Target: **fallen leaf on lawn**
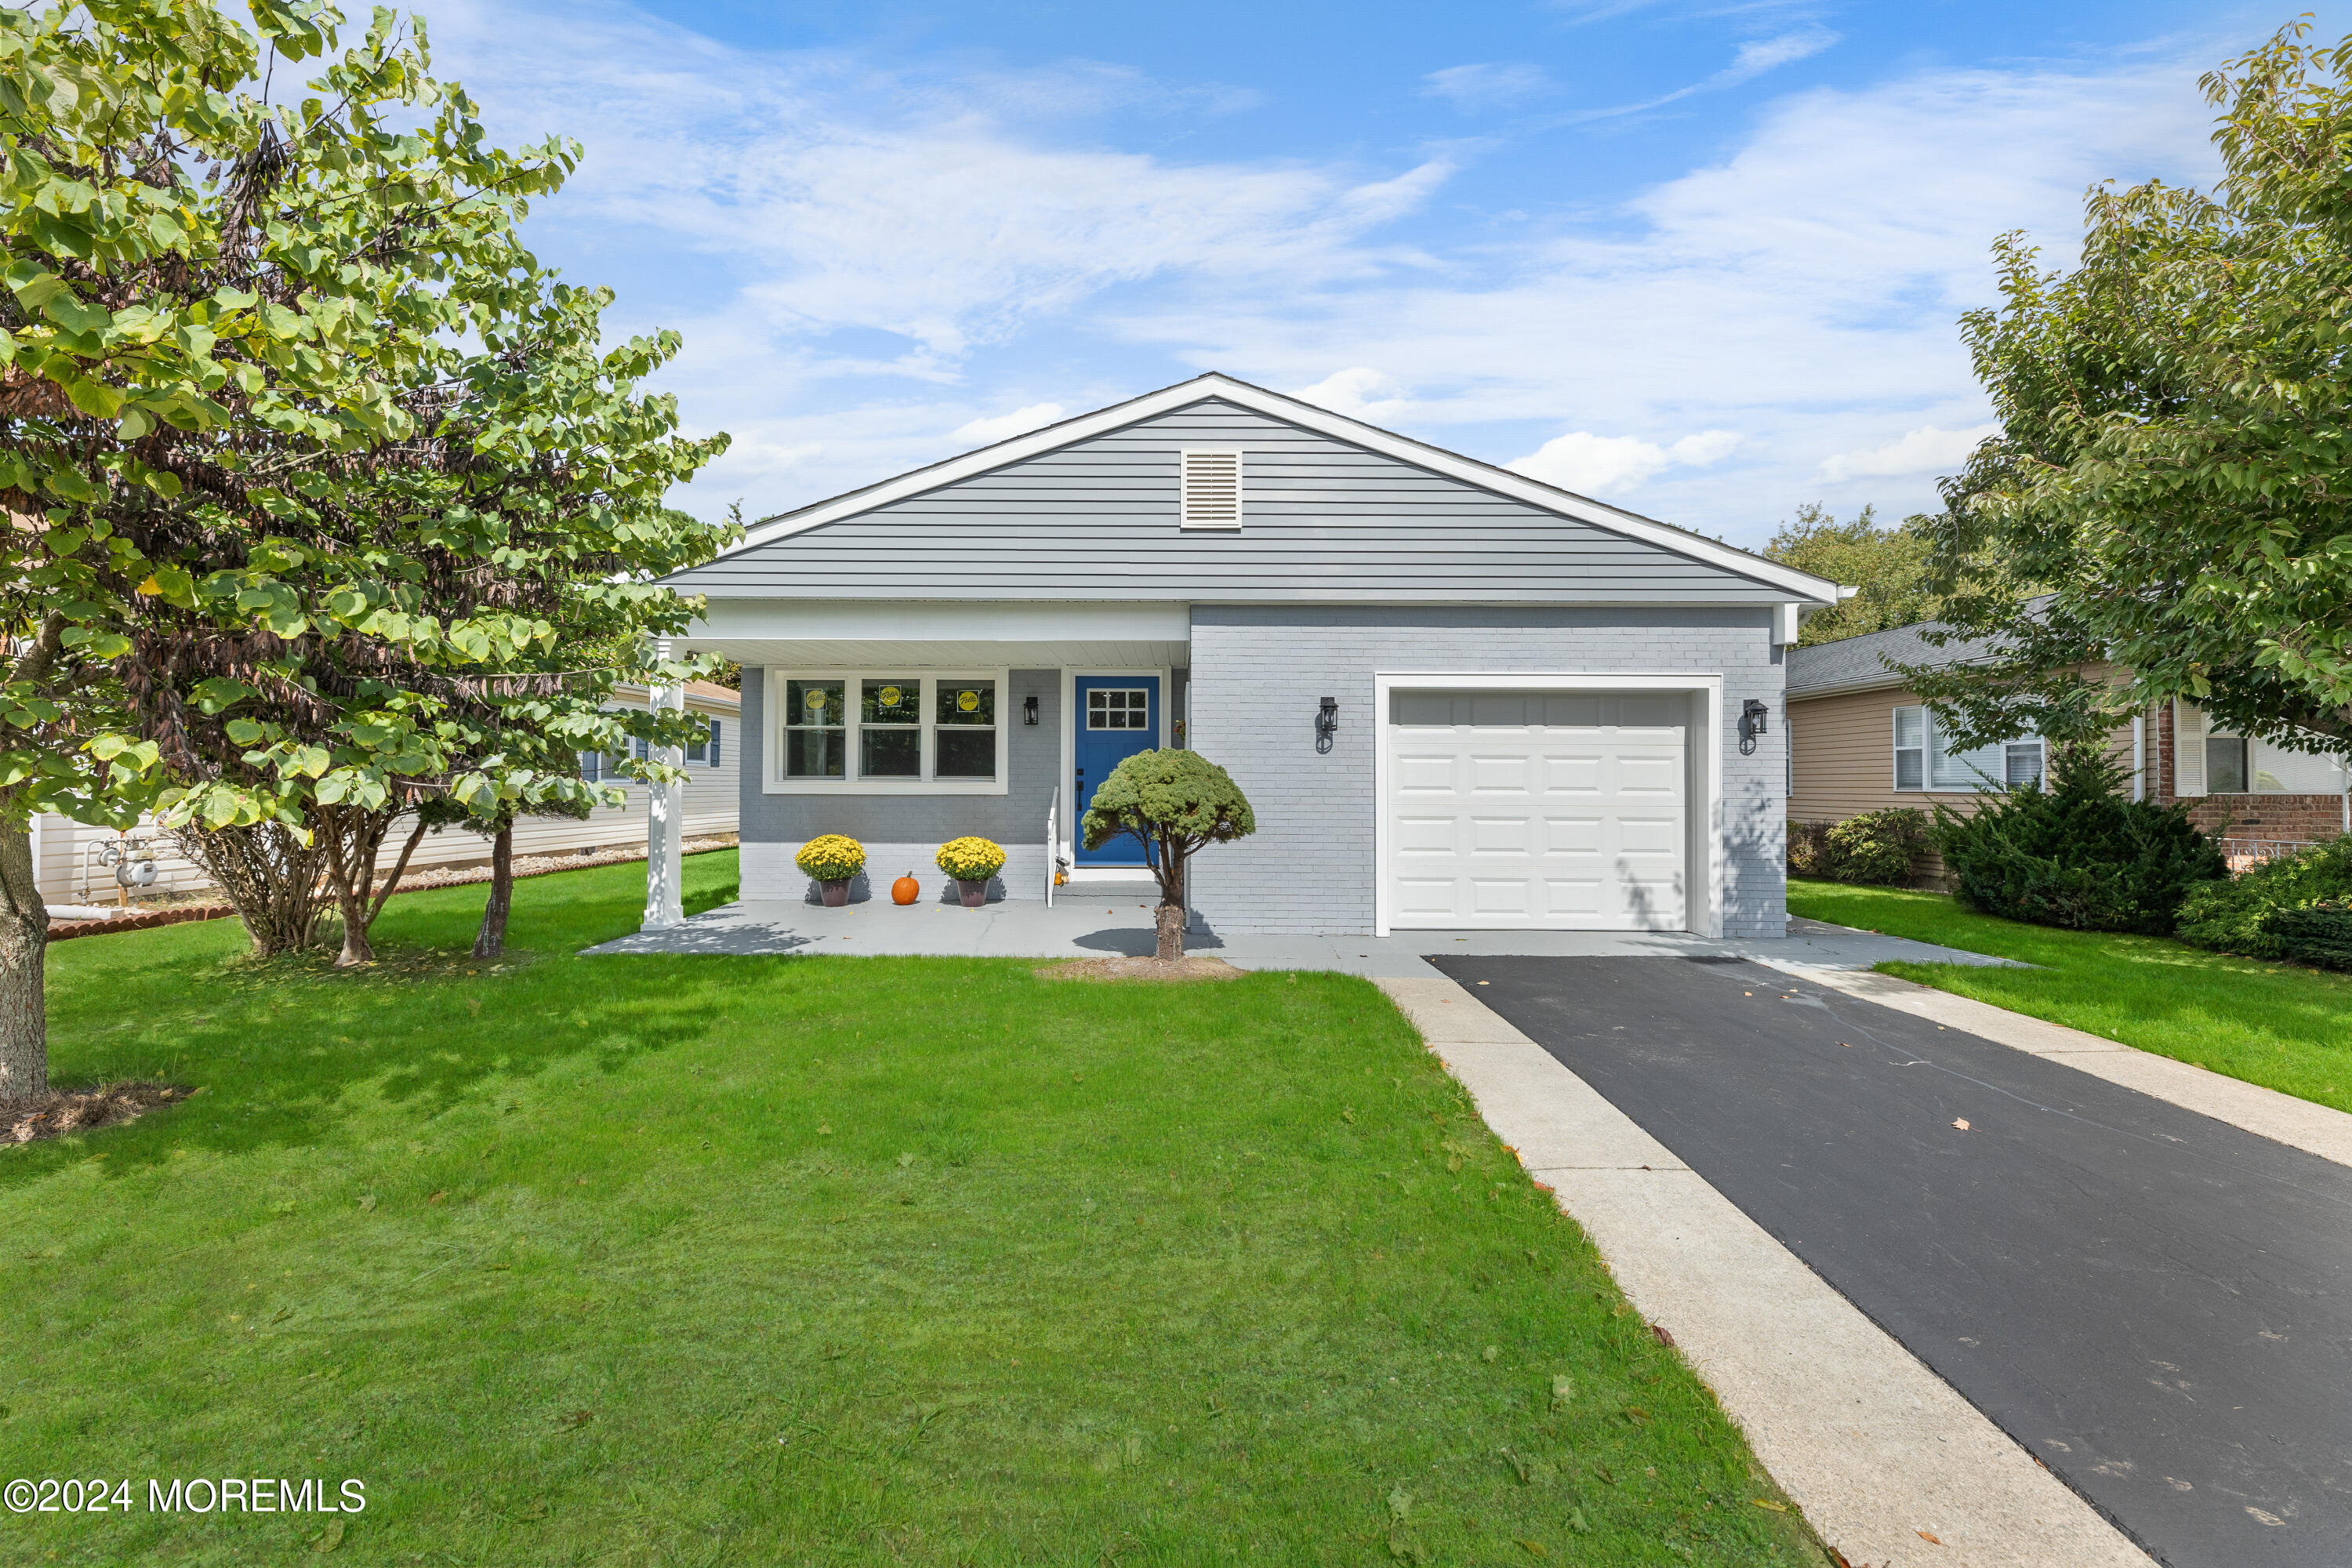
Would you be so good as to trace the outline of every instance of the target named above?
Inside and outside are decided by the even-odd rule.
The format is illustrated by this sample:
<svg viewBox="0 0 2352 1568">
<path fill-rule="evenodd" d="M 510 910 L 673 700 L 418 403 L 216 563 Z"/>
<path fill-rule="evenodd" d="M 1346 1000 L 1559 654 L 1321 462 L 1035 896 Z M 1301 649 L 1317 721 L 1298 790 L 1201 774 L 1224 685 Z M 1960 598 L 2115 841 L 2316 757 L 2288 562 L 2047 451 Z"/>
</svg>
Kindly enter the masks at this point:
<svg viewBox="0 0 2352 1568">
<path fill-rule="evenodd" d="M 1406 1537 L 1401 1532 L 1391 1532 L 1387 1541 L 1387 1546 L 1392 1557 L 1401 1561 L 1409 1561 L 1418 1564 L 1425 1564 L 1432 1561 L 1432 1554 L 1428 1547 L 1418 1541 Z"/>
<path fill-rule="evenodd" d="M 1508 1447 L 1499 1450 L 1502 1458 L 1521 1485 L 1529 1484 L 1532 1479 L 1532 1468 L 1528 1461 Z"/>
<path fill-rule="evenodd" d="M 1401 1522 L 1408 1519 L 1412 1500 L 1412 1495 L 1398 1486 L 1392 1489 L 1386 1500 L 1391 1518 Z"/>
<path fill-rule="evenodd" d="M 427 1200 L 428 1204 L 441 1204 L 446 1200 L 447 1194 L 446 1190 L 439 1190 L 429 1195 Z"/>
<path fill-rule="evenodd" d="M 1484 1348 L 1481 1353 L 1482 1360 L 1489 1363 L 1496 1362 L 1499 1354 L 1499 1349 L 1496 1346 L 1490 1345 Z"/>
<path fill-rule="evenodd" d="M 376 1194 L 370 1193 L 362 1195 L 358 1201 L 358 1206 L 364 1212 L 372 1212 L 376 1205 L 378 1200 Z"/>
<path fill-rule="evenodd" d="M 1940 1546 L 1944 1544 L 1935 1534 L 1924 1530 L 1916 1530 L 1915 1533 L 1927 1542 Z"/>
<path fill-rule="evenodd" d="M 593 1419 L 593 1411 L 582 1409 L 558 1418 L 558 1426 L 563 1428 L 575 1430 L 591 1423 Z"/>
<path fill-rule="evenodd" d="M 1630 1405 L 1622 1408 L 1622 1414 L 1629 1422 L 1637 1426 L 1654 1419 L 1644 1408 Z"/>
<path fill-rule="evenodd" d="M 1354 1124 L 1357 1119 L 1356 1114 L 1351 1108 L 1343 1108 L 1341 1114 L 1342 1121 L 1350 1125 Z"/>
<path fill-rule="evenodd" d="M 1540 1558 L 1549 1557 L 1549 1549 L 1540 1543 L 1525 1538 L 1514 1538 L 1516 1542 L 1531 1555 Z"/>
<path fill-rule="evenodd" d="M 1763 1499 L 1755 1499 L 1751 1500 L 1753 1506 L 1782 1513 L 1789 1511 L 1787 1504 L 1774 1500 Z"/>
<path fill-rule="evenodd" d="M 1957 1130 L 1968 1131 L 1970 1128 L 1970 1123 L 1965 1119 L 1957 1119 L 1950 1124 Z"/>
<path fill-rule="evenodd" d="M 311 1550 L 315 1552 L 331 1552 L 337 1549 L 344 1539 L 346 1525 L 343 1520 L 336 1520 L 328 1524 L 324 1531 L 310 1542 Z"/>
<path fill-rule="evenodd" d="M 1575 1394 L 1575 1385 L 1572 1378 L 1564 1374 L 1553 1377 L 1551 1388 L 1551 1403 L 1556 1408 L 1570 1402 Z"/>
<path fill-rule="evenodd" d="M 915 1163 L 916 1155 L 910 1152 L 903 1152 L 898 1158 L 898 1164 L 902 1168 L 908 1168 Z"/>
<path fill-rule="evenodd" d="M 1667 1348 L 1675 1348 L 1676 1342 L 1669 1331 L 1662 1324 L 1651 1323 L 1651 1330 L 1659 1343 Z"/>
<path fill-rule="evenodd" d="M 1571 1510 L 1568 1521 L 1570 1529 L 1579 1534 L 1590 1532 L 1591 1527 L 1580 1510 Z"/>
</svg>

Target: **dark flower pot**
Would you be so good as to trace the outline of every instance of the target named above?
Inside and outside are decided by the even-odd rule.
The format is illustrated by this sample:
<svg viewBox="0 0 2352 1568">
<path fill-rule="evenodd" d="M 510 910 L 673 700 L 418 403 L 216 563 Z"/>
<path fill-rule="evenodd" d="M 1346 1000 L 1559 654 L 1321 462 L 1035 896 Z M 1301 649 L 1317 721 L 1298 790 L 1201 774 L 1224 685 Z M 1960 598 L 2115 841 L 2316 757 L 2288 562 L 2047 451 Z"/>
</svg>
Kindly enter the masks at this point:
<svg viewBox="0 0 2352 1568">
<path fill-rule="evenodd" d="M 824 905 L 830 908 L 845 908 L 849 902 L 850 880 L 845 879 L 823 881 L 820 885 L 821 893 Z"/>
<path fill-rule="evenodd" d="M 987 879 L 973 880 L 958 879 L 958 885 L 963 907 L 977 909 L 986 904 L 989 883 Z"/>
</svg>

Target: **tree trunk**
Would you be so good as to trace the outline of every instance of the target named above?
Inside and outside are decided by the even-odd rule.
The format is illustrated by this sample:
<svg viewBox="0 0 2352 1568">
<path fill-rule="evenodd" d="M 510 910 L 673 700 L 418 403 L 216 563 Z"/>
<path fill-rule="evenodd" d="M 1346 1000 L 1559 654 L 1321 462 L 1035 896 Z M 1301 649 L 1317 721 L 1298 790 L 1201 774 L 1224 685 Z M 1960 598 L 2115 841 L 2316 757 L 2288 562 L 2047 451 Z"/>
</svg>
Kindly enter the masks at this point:
<svg viewBox="0 0 2352 1568">
<path fill-rule="evenodd" d="M 368 964 L 375 961 L 369 934 L 376 906 L 370 897 L 374 879 L 374 861 L 396 812 L 343 806 L 320 808 L 316 832 L 325 838 L 327 862 L 343 926 L 341 946 L 333 966 L 339 968 Z"/>
<path fill-rule="evenodd" d="M 23 822 L 0 821 L 0 1105 L 31 1103 L 47 1100 L 49 1092 L 45 1013 L 45 945 L 48 916 L 37 887 L 28 826 Z"/>
<path fill-rule="evenodd" d="M 205 829 L 191 826 L 176 830 L 171 837 L 182 853 L 203 868 L 236 910 L 248 932 L 254 957 L 268 957 L 308 948 L 315 943 L 329 889 L 323 834 L 315 834 L 308 846 L 281 823 L 266 822 L 257 826 Z"/>
<path fill-rule="evenodd" d="M 1158 847 L 1159 863 L 1154 868 L 1161 887 L 1161 900 L 1155 911 L 1157 940 L 1156 959 L 1172 963 L 1184 957 L 1185 920 L 1184 895 L 1185 855 L 1162 839 Z"/>
<path fill-rule="evenodd" d="M 472 952 L 476 958 L 491 958 L 502 953 L 512 893 L 512 824 L 502 826 L 493 840 L 489 892 L 480 927 Z"/>
</svg>

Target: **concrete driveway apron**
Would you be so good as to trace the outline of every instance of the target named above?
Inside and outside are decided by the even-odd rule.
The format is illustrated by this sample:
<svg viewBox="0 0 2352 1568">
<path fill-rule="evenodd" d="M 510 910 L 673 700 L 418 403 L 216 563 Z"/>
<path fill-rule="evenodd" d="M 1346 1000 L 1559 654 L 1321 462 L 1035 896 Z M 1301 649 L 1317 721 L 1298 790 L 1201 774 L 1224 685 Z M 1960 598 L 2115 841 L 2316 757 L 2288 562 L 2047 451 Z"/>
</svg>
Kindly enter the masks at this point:
<svg viewBox="0 0 2352 1568">
<path fill-rule="evenodd" d="M 2342 1568 L 2352 1562 L 2352 1170 L 2021 1051 L 1810 984 L 1747 961 L 1657 957 L 1438 958 L 1431 960 L 1633 1118 L 2160 1560 L 2178 1568 Z"/>
</svg>

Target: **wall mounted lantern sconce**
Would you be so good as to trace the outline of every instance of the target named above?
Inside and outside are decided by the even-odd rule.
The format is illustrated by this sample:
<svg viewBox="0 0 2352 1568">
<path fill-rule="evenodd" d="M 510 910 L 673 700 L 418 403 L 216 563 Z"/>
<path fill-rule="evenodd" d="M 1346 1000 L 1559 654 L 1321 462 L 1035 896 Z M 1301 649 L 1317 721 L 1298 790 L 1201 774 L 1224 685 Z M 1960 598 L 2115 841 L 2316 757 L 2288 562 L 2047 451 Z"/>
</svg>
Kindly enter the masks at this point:
<svg viewBox="0 0 2352 1568">
<path fill-rule="evenodd" d="M 1034 693 L 1024 697 L 1023 704 L 1023 721 L 1025 726 L 1036 726 L 1039 721 L 1039 698 Z"/>
<path fill-rule="evenodd" d="M 1315 723 L 1317 751 L 1320 753 L 1328 753 L 1332 748 L 1338 725 L 1338 706 L 1335 697 L 1326 696 L 1321 699 Z"/>
<path fill-rule="evenodd" d="M 1738 722 L 1739 750 L 1743 755 L 1753 754 L 1756 750 L 1758 738 L 1766 733 L 1768 707 L 1762 700 L 1752 699 L 1745 700 Z"/>
</svg>

